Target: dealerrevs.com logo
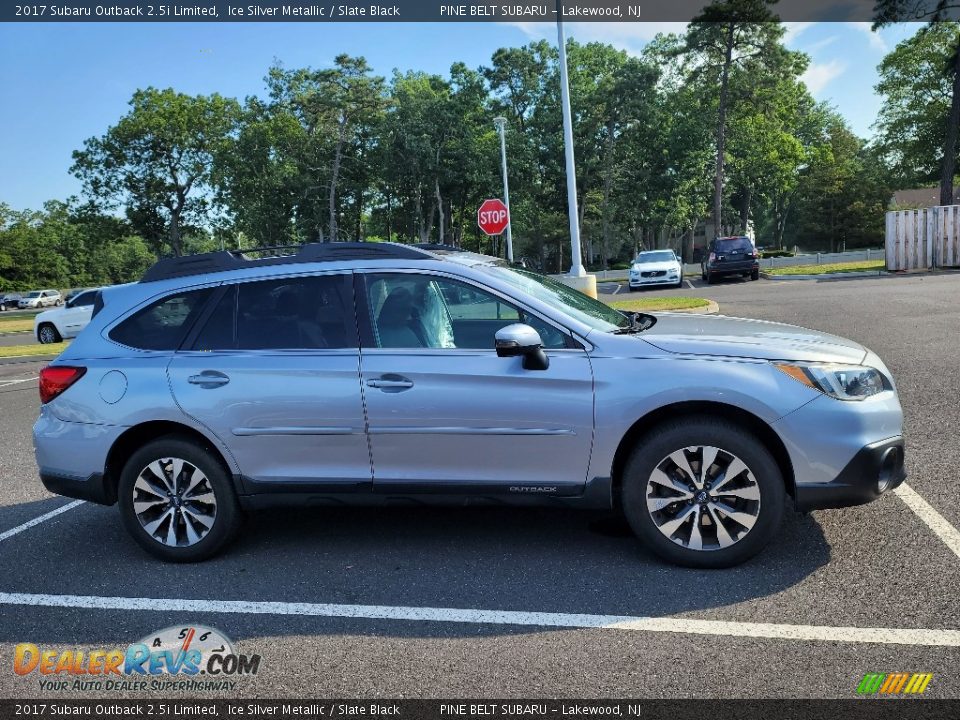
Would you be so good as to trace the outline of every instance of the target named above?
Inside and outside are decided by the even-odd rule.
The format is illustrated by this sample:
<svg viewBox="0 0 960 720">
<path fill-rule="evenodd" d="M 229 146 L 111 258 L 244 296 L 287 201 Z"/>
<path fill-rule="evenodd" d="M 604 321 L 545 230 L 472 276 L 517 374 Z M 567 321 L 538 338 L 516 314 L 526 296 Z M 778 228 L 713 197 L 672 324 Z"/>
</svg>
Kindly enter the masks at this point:
<svg viewBox="0 0 960 720">
<path fill-rule="evenodd" d="M 112 691 L 210 691 L 235 689 L 238 677 L 256 675 L 260 666 L 261 656 L 240 654 L 235 651 L 232 641 L 220 631 L 200 625 L 167 627 L 125 647 L 106 648 L 89 650 L 44 648 L 32 643 L 19 643 L 14 650 L 13 671 L 20 676 L 38 676 L 41 690 Z"/>
</svg>

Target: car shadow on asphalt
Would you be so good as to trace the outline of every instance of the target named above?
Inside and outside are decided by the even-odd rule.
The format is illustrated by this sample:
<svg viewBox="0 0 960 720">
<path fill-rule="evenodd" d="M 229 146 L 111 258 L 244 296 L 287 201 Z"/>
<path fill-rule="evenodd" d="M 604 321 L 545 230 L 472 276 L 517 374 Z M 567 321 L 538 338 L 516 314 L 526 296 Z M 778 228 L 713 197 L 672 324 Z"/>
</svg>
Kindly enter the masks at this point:
<svg viewBox="0 0 960 720">
<path fill-rule="evenodd" d="M 638 616 L 664 616 L 705 611 L 782 593 L 830 561 L 830 548 L 815 518 L 787 511 L 781 532 L 763 553 L 741 566 L 718 571 L 681 568 L 666 564 L 641 545 L 611 514 L 557 509 L 466 508 L 303 508 L 265 511 L 250 515 L 237 541 L 220 556 L 200 564 L 164 564 L 145 554 L 121 529 L 116 509 L 87 504 L 0 546 L 0 591 L 105 596 L 435 607 Z M 77 620 L 74 610 L 71 623 L 37 623 L 32 637 L 50 642 L 93 642 L 115 638 L 115 629 Z M 257 615 L 251 633 L 261 635 L 297 625 L 303 634 L 332 632 L 346 621 L 315 618 L 268 617 Z M 390 634 L 417 636 L 436 632 L 444 636 L 477 635 L 477 627 L 444 623 L 444 628 L 425 630 L 423 624 L 353 621 L 389 629 Z M 0 629 L 0 641 L 22 642 L 23 625 Z M 542 630 L 492 626 L 483 634 Z M 16 608 L 17 614 L 40 617 L 36 609 Z M 53 618 L 72 611 L 44 609 L 42 613 Z"/>
</svg>

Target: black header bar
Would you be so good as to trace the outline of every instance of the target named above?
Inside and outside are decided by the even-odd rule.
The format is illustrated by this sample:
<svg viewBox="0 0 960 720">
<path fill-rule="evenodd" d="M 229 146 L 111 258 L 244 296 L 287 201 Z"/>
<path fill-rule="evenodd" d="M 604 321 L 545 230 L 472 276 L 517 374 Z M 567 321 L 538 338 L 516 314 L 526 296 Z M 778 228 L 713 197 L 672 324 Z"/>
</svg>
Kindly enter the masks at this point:
<svg viewBox="0 0 960 720">
<path fill-rule="evenodd" d="M 708 4 L 706 0 L 507 0 L 503 2 L 483 2 L 459 0 L 186 0 L 182 2 L 130 0 L 57 0 L 32 2 L 0 3 L 0 22 L 448 22 L 555 22 L 559 19 L 570 22 L 689 22 Z M 873 21 L 876 0 L 781 0 L 770 8 L 783 21 Z M 920 21 L 929 20 L 938 0 L 900 0 L 895 21 Z M 949 3 L 944 19 L 960 19 L 960 3 Z"/>
</svg>

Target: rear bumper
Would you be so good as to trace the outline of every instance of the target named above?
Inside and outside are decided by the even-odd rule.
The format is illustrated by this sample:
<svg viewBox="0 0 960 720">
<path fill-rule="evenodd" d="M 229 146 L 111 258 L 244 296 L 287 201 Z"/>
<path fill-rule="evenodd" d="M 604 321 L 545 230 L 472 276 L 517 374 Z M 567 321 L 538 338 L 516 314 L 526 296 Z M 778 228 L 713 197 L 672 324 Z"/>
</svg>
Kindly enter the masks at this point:
<svg viewBox="0 0 960 720">
<path fill-rule="evenodd" d="M 115 495 L 109 491 L 104 480 L 104 475 L 97 473 L 85 478 L 79 478 L 40 469 L 40 478 L 47 491 L 63 496 L 80 499 L 103 505 L 113 505 L 116 501 Z"/>
<path fill-rule="evenodd" d="M 831 508 L 840 508 L 868 503 L 878 498 L 881 494 L 898 486 L 905 480 L 906 476 L 903 438 L 899 436 L 864 446 L 849 462 L 832 482 L 797 485 L 795 491 L 795 504 L 797 509 L 802 511 Z"/>
<path fill-rule="evenodd" d="M 726 275 L 751 273 L 755 271 L 759 271 L 759 261 L 747 261 L 749 262 L 726 263 L 714 266 L 707 266 L 706 272 L 714 276 L 721 276 Z"/>
</svg>

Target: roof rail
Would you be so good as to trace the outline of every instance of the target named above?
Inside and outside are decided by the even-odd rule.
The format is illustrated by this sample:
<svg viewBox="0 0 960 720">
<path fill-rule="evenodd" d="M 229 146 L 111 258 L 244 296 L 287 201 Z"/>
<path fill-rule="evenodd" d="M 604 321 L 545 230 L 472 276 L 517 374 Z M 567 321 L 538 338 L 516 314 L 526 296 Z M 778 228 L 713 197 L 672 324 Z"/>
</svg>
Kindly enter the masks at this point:
<svg viewBox="0 0 960 720">
<path fill-rule="evenodd" d="M 393 259 L 413 260 L 432 259 L 436 256 L 415 247 L 394 243 L 358 242 L 336 242 L 332 243 L 313 243 L 289 246 L 271 246 L 232 251 L 225 250 L 159 260 L 145 272 L 140 282 L 151 282 L 182 277 L 254 267 L 299 263 L 362 260 Z M 247 254 L 257 252 L 274 252 L 280 250 L 298 250 L 294 253 L 251 259 Z"/>
</svg>

